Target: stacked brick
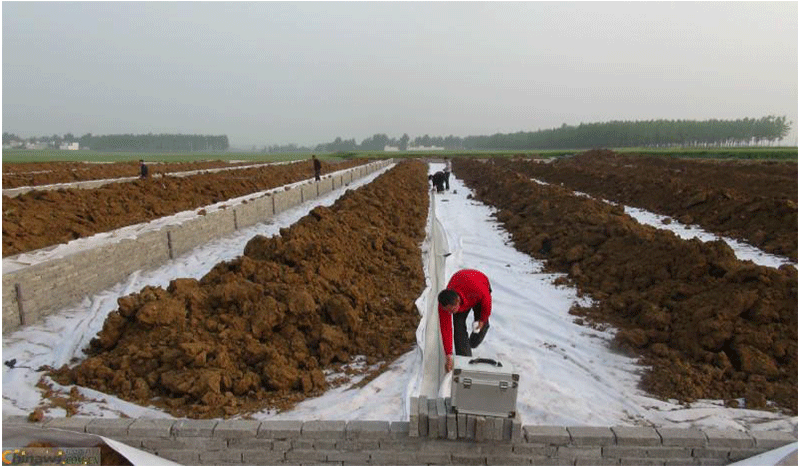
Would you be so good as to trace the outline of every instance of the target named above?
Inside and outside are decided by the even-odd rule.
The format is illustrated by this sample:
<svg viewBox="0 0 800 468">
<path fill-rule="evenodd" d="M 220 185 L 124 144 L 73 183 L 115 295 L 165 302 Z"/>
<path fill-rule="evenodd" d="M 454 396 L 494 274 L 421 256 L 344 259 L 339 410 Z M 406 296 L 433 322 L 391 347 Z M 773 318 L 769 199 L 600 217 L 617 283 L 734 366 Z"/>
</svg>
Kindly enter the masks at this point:
<svg viewBox="0 0 800 468">
<path fill-rule="evenodd" d="M 401 421 L 292 421 L 56 418 L 32 424 L 22 417 L 4 418 L 3 428 L 37 426 L 43 429 L 63 429 L 100 435 L 182 464 L 209 465 L 483 465 L 726 465 L 797 441 L 797 435 L 783 432 L 759 431 L 744 432 L 710 429 L 664 429 L 645 427 L 586 427 L 522 426 L 517 437 L 509 440 L 483 439 L 472 439 L 439 437 L 439 410 L 434 418 L 427 412 L 427 428 L 436 427 L 437 438 L 426 435 L 411 436 L 413 423 Z M 419 431 L 421 418 L 415 419 Z M 425 407 L 429 409 L 429 400 L 425 399 Z"/>
</svg>

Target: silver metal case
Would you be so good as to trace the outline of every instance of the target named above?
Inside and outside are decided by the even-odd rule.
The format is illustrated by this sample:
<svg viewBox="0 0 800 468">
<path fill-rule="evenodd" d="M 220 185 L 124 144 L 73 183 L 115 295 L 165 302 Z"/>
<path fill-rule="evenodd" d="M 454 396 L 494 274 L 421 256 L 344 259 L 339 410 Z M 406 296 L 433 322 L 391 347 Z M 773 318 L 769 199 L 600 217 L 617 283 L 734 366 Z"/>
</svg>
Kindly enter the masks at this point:
<svg viewBox="0 0 800 468">
<path fill-rule="evenodd" d="M 461 356 L 454 356 L 454 365 L 451 386 L 451 402 L 454 412 L 486 416 L 506 417 L 513 418 L 516 413 L 516 405 L 519 377 L 510 365 L 491 359 Z"/>
</svg>

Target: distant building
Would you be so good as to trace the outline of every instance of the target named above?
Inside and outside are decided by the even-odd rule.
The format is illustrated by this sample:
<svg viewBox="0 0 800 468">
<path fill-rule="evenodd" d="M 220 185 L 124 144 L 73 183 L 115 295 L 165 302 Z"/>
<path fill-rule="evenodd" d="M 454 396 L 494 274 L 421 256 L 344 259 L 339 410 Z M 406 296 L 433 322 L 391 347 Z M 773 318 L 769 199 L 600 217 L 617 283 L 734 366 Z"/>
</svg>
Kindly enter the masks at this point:
<svg viewBox="0 0 800 468">
<path fill-rule="evenodd" d="M 386 145 L 384 148 L 384 151 L 387 152 L 398 152 L 399 150 L 399 148 Z"/>
<path fill-rule="evenodd" d="M 423 151 L 440 150 L 444 150 L 444 147 L 430 146 L 431 147 L 421 146 L 409 146 L 407 151 Z"/>
<path fill-rule="evenodd" d="M 79 148 L 79 143 L 77 142 L 74 142 L 70 143 L 62 143 L 59 148 L 61 150 L 78 150 Z"/>
</svg>

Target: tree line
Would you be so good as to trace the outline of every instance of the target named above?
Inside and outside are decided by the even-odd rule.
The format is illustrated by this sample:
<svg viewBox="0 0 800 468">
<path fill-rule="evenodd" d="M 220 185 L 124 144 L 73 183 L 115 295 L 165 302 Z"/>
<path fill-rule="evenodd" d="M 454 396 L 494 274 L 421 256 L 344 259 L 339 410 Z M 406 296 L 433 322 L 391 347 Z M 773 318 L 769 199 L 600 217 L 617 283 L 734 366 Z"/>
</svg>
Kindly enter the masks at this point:
<svg viewBox="0 0 800 468">
<path fill-rule="evenodd" d="M 385 134 L 377 134 L 365 139 L 359 145 L 354 139 L 344 140 L 338 136 L 333 142 L 317 145 L 316 151 L 342 152 L 353 151 L 382 151 L 386 145 L 396 147 L 403 151 L 409 146 L 441 147 L 448 150 L 522 150 L 545 149 L 570 149 L 612 147 L 702 147 L 770 145 L 786 136 L 791 128 L 791 122 L 784 116 L 771 116 L 730 120 L 713 119 L 703 121 L 681 120 L 617 121 L 582 124 L 575 126 L 564 124 L 560 128 L 506 134 L 500 133 L 488 136 L 447 137 L 426 135 L 412 139 L 406 134 L 399 139 L 389 137 Z"/>
<path fill-rule="evenodd" d="M 169 152 L 208 152 L 224 151 L 229 148 L 228 136 L 172 134 L 118 134 L 95 136 L 89 133 L 77 138 L 69 132 L 63 136 L 56 135 L 23 139 L 12 133 L 3 132 L 3 144 L 10 144 L 15 141 L 35 143 L 47 143 L 48 147 L 57 148 L 63 143 L 78 142 L 81 149 L 89 149 L 99 151 Z"/>
</svg>

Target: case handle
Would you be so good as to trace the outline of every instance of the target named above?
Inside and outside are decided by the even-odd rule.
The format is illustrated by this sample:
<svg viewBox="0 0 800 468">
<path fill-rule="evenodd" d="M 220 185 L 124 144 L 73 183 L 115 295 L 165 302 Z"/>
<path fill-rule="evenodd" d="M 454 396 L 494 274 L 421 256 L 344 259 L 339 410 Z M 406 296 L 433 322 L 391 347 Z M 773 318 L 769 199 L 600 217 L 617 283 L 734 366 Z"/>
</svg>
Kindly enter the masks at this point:
<svg viewBox="0 0 800 468">
<path fill-rule="evenodd" d="M 498 361 L 492 359 L 484 358 L 476 358 L 469 361 L 469 364 L 473 364 L 478 363 L 488 364 L 492 365 L 496 367 L 502 367 L 502 363 Z"/>
</svg>

